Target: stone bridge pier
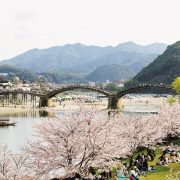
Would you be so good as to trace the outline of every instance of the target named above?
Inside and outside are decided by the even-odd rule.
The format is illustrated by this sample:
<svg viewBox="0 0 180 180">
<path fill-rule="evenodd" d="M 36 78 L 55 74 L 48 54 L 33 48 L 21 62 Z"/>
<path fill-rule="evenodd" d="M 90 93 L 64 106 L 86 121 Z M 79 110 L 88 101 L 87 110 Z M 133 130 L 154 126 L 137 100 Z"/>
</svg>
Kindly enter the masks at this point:
<svg viewBox="0 0 180 180">
<path fill-rule="evenodd" d="M 48 107 L 48 97 L 44 96 L 42 97 L 40 97 L 39 104 L 40 109 L 42 107 Z"/>
<path fill-rule="evenodd" d="M 52 99 L 47 97 L 48 96 L 43 96 L 45 97 L 40 97 L 39 106 L 40 107 L 51 107 L 52 105 Z"/>
<path fill-rule="evenodd" d="M 125 106 L 122 104 L 121 98 L 117 98 L 119 97 L 115 95 L 114 96 L 110 96 L 108 100 L 108 109 L 121 109 Z"/>
<path fill-rule="evenodd" d="M 108 109 L 118 109 L 118 100 L 117 96 L 110 96 L 108 100 Z"/>
</svg>

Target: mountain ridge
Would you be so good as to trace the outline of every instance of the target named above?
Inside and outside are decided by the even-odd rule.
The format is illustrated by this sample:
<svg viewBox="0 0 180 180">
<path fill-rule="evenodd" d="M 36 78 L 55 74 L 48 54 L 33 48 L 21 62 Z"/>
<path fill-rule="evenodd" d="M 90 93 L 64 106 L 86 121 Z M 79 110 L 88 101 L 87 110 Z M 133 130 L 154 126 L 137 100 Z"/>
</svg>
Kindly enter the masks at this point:
<svg viewBox="0 0 180 180">
<path fill-rule="evenodd" d="M 129 71 L 125 68 L 121 66 L 116 64 L 111 64 L 113 65 L 104 65 L 97 68 L 92 72 L 85 77 L 85 79 L 90 80 L 88 81 L 100 82 L 104 82 L 108 80 L 114 81 L 127 79 L 133 76 L 134 74 L 134 73 Z"/>
<path fill-rule="evenodd" d="M 90 45 L 92 46 L 84 45 L 79 43 L 73 44 L 67 44 L 63 46 L 55 46 L 48 48 L 44 49 L 40 49 L 36 48 L 29 50 L 8 60 L 0 61 L 0 65 L 5 64 L 13 65 L 13 66 L 26 69 L 35 73 L 41 73 L 46 72 L 50 73 L 55 72 L 61 73 L 62 72 L 66 74 L 71 73 L 76 74 L 81 74 L 85 77 L 88 74 L 92 72 L 97 68 L 105 65 L 109 65 L 116 64 L 125 67 L 129 71 L 135 74 L 139 72 L 142 68 L 150 63 L 160 54 L 164 51 L 167 46 L 168 45 L 156 43 L 148 45 L 142 46 L 144 45 L 139 45 L 133 42 L 125 42 L 127 43 L 122 43 L 116 46 L 107 46 L 103 47 Z"/>
<path fill-rule="evenodd" d="M 177 41 L 177 42 L 167 47 L 167 48 L 162 55 L 160 55 L 151 63 L 147 66 L 142 69 L 131 81 L 132 82 L 127 83 L 128 86 L 131 85 L 139 83 L 160 83 L 171 84 L 174 79 L 179 76 L 180 76 L 180 41 Z"/>
</svg>

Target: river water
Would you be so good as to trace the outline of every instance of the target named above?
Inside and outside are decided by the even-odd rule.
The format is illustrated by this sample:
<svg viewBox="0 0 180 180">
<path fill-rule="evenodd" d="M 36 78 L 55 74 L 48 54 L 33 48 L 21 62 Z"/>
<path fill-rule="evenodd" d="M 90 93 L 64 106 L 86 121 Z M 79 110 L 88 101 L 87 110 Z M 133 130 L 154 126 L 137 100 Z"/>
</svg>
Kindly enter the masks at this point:
<svg viewBox="0 0 180 180">
<path fill-rule="evenodd" d="M 49 118 L 44 116 L 47 115 L 43 113 L 38 111 L 33 111 L 35 112 L 18 113 L 12 114 L 14 115 L 8 115 L 8 114 L 4 117 L 10 117 L 10 119 L 17 123 L 16 124 L 15 126 L 0 127 L 0 143 L 4 145 L 8 145 L 9 149 L 16 153 L 20 152 L 21 148 L 24 146 L 27 141 L 27 139 L 33 139 L 33 126 L 38 123 L 41 123 L 44 119 Z"/>
</svg>

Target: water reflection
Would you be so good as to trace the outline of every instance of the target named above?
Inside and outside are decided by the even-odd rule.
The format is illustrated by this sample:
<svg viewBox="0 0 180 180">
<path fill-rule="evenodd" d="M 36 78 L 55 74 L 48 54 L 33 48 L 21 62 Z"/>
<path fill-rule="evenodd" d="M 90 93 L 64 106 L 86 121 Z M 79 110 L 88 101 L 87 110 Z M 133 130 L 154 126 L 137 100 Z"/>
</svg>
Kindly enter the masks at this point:
<svg viewBox="0 0 180 180">
<path fill-rule="evenodd" d="M 31 139 L 31 140 L 35 137 L 31 136 L 34 134 L 33 126 L 38 123 L 40 123 L 45 119 L 53 117 L 53 115 L 52 114 L 45 111 L 36 111 L 38 110 L 34 111 L 22 112 L 16 113 L 12 113 L 4 115 L 0 115 L 0 117 L 8 117 L 15 122 L 17 123 L 15 124 L 17 125 L 13 126 L 0 127 L 0 143 L 8 146 L 13 152 L 18 153 L 20 152 L 22 147 L 24 146 L 27 141 L 27 139 Z"/>
<path fill-rule="evenodd" d="M 31 138 L 32 140 L 33 136 L 32 138 L 33 131 L 33 127 L 36 123 L 40 123 L 43 119 L 39 118 L 13 118 L 13 121 L 17 123 L 16 124 L 15 126 L 3 127 L 0 128 L 0 142 L 3 144 L 8 145 L 10 149 L 14 152 L 19 152 L 20 150 L 25 144 L 27 140 L 27 139 Z"/>
<path fill-rule="evenodd" d="M 0 117 L 25 117 L 23 118 L 28 117 L 34 118 L 39 117 L 48 117 L 50 118 L 54 116 L 53 113 L 42 110 L 34 110 L 32 111 L 18 112 L 12 113 L 0 114 Z"/>
</svg>

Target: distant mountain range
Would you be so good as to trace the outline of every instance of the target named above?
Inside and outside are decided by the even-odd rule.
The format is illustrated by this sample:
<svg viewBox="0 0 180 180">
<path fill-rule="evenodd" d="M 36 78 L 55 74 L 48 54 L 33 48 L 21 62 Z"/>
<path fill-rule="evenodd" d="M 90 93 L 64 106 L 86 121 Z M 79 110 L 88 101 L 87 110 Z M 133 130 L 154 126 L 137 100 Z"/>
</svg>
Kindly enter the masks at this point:
<svg viewBox="0 0 180 180">
<path fill-rule="evenodd" d="M 166 51 L 161 55 L 157 57 L 154 61 L 144 68 L 143 67 L 142 71 L 137 74 L 131 81 L 127 83 L 127 86 L 131 86 L 135 84 L 144 83 L 160 83 L 171 84 L 174 79 L 179 76 L 180 76 L 180 41 L 177 42 L 167 47 Z"/>
<path fill-rule="evenodd" d="M 88 80 L 92 81 L 105 82 L 107 80 L 115 81 L 119 80 L 128 79 L 134 75 L 133 73 L 129 71 L 125 68 L 116 64 L 112 64 L 114 65 L 106 65 L 99 67 L 92 72 L 84 78 L 86 78 Z"/>
<path fill-rule="evenodd" d="M 117 66 L 122 74 L 121 76 L 118 72 L 118 77 L 127 78 L 139 72 L 143 68 L 154 60 L 158 55 L 163 53 L 167 46 L 166 44 L 156 43 L 144 46 L 136 44 L 133 42 L 126 42 L 114 47 L 110 46 L 105 47 L 93 46 L 88 46 L 81 44 L 70 44 L 63 46 L 57 46 L 46 49 L 34 49 L 30 50 L 11 59 L 0 61 L 0 65 L 5 64 L 12 65 L 18 68 L 23 68 L 28 70 L 34 73 L 43 73 L 53 80 L 52 76 L 61 78 L 63 76 L 65 81 L 81 81 L 93 79 L 96 81 L 102 81 L 104 78 L 104 73 L 98 75 L 97 71 L 101 72 L 105 71 L 115 73 L 110 75 L 108 80 L 113 80 L 112 76 L 117 77 L 117 67 L 116 70 L 114 64 L 119 65 Z M 128 71 L 128 75 L 124 76 L 125 72 L 124 71 L 126 68 L 126 74 Z M 98 78 L 92 78 L 98 76 Z"/>
</svg>

